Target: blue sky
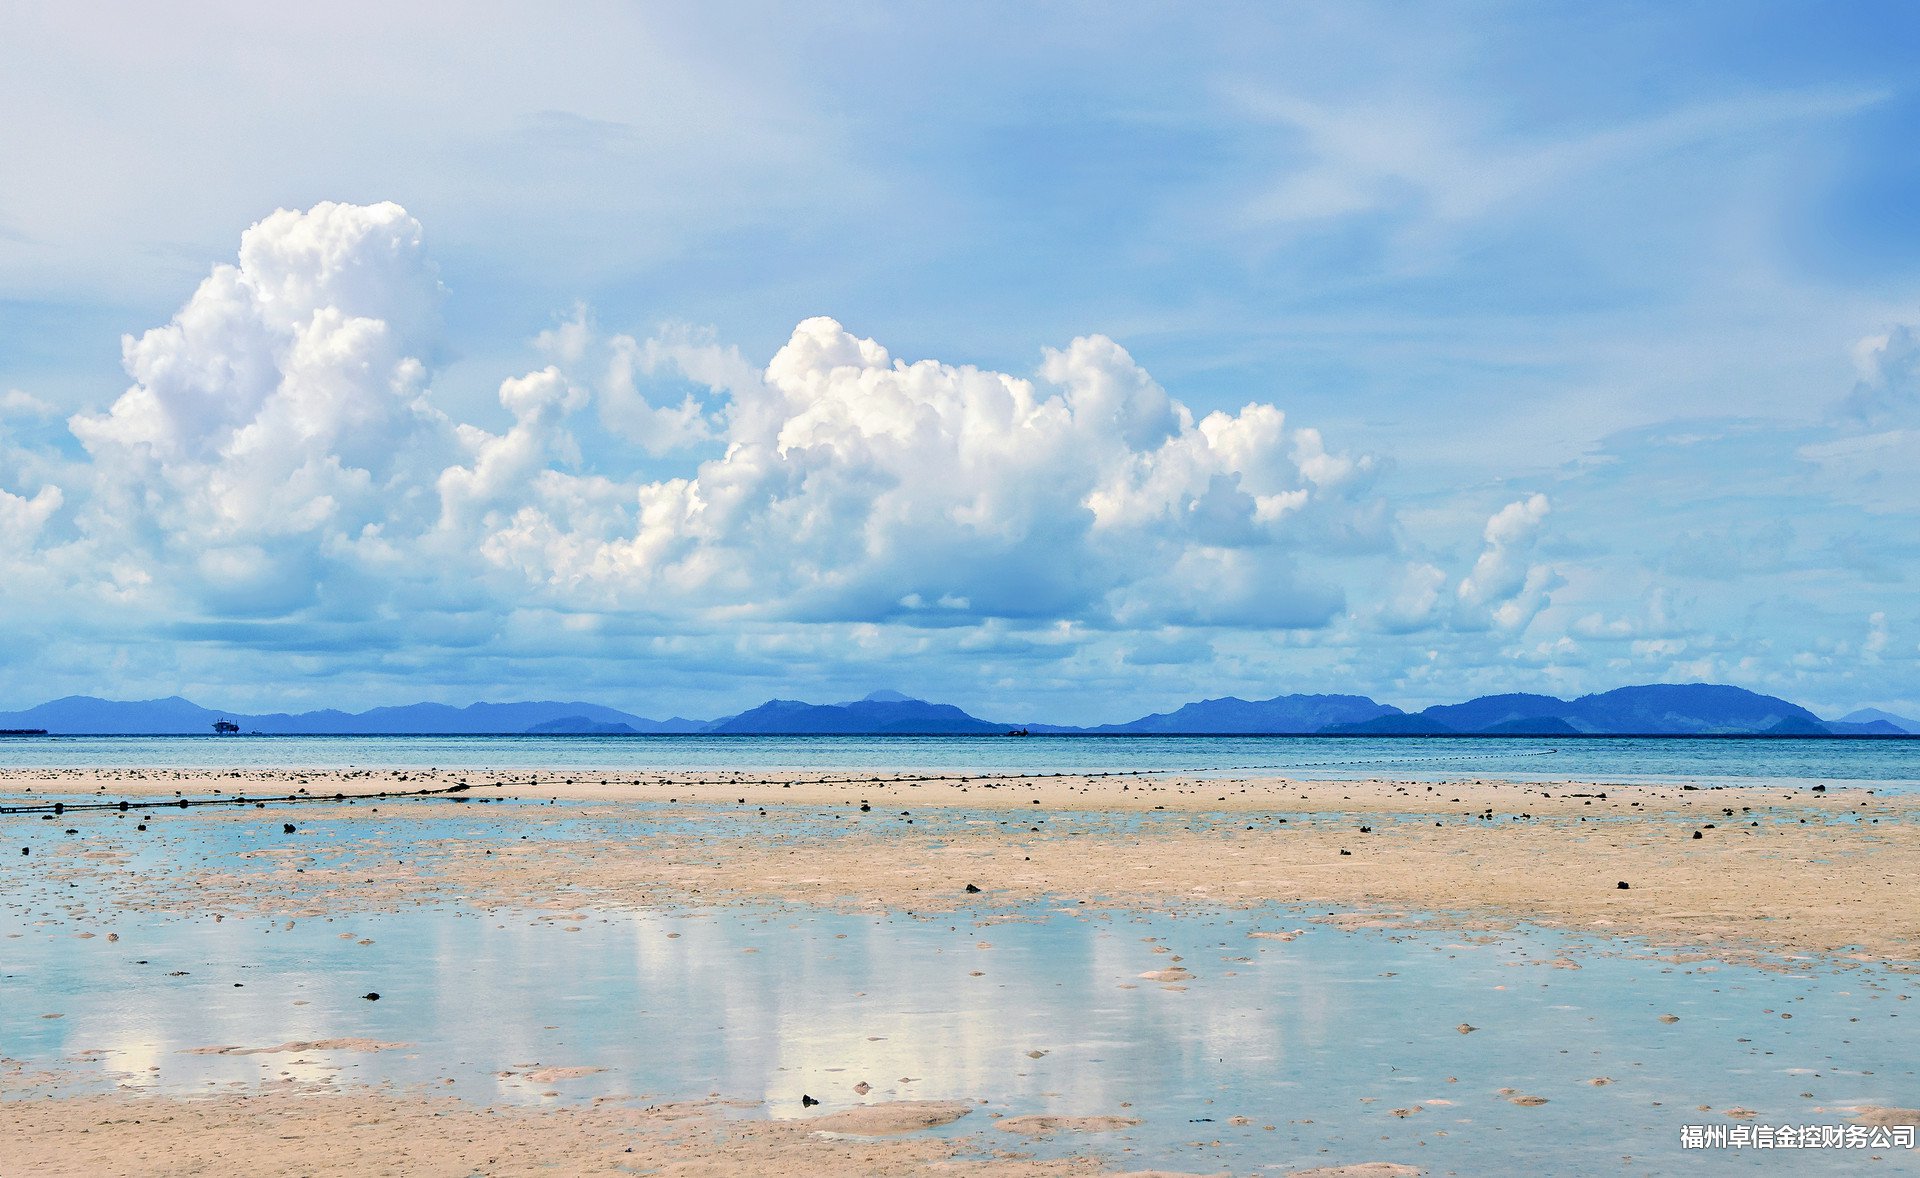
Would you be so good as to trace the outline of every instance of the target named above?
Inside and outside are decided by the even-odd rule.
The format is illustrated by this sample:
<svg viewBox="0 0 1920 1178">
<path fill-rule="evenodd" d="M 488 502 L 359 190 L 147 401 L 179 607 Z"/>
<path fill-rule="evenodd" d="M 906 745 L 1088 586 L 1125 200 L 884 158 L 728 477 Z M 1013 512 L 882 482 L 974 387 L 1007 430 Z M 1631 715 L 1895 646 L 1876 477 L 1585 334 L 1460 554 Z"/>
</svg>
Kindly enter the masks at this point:
<svg viewBox="0 0 1920 1178">
<path fill-rule="evenodd" d="M 1 705 L 81 691 L 125 697 L 179 692 L 236 709 L 571 695 L 657 714 L 715 715 L 776 695 L 831 701 L 886 685 L 1000 714 L 1111 721 L 1204 695 L 1352 689 L 1409 707 L 1494 690 L 1578 691 L 1701 677 L 1788 695 L 1830 715 L 1863 705 L 1920 711 L 1920 344 L 1918 12 L 1905 5 L 765 6 L 241 6 L 0 9 L 0 511 Z"/>
</svg>

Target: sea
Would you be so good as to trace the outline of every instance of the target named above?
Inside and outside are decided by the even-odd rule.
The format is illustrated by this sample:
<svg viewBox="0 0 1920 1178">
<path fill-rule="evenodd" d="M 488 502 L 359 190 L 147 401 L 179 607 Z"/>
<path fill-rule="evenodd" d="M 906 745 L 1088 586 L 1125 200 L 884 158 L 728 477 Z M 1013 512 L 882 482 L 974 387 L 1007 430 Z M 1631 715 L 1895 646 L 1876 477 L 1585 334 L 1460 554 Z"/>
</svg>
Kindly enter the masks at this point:
<svg viewBox="0 0 1920 1178">
<path fill-rule="evenodd" d="M 332 769 L 361 768 L 648 771 L 847 771 L 947 773 L 1280 775 L 1309 780 L 1386 779 L 1431 782 L 1479 779 L 1636 785 L 1842 785 L 1892 792 L 1920 792 L 1920 739 L 1103 736 L 877 736 L 515 735 L 208 736 L 53 736 L 0 738 L 0 768 Z"/>
</svg>

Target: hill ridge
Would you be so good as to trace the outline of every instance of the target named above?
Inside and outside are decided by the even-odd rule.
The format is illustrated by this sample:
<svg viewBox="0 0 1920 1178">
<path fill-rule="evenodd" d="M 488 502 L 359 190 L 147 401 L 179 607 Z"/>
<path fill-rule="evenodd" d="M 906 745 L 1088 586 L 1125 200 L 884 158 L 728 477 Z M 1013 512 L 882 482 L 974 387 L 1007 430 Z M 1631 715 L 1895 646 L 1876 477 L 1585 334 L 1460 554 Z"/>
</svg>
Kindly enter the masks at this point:
<svg viewBox="0 0 1920 1178">
<path fill-rule="evenodd" d="M 463 706 L 432 702 L 381 706 L 354 713 L 336 709 L 255 714 L 209 709 L 179 695 L 129 702 L 73 694 L 22 710 L 0 713 L 0 729 L 44 729 L 55 735 L 158 735 L 211 733 L 218 719 L 238 724 L 242 731 L 278 735 L 446 734 L 985 735 L 1020 729 L 1039 734 L 1116 735 L 1294 735 L 1729 736 L 1792 735 L 1913 736 L 1893 714 L 1867 708 L 1830 722 L 1785 699 L 1725 684 L 1638 684 L 1566 699 L 1533 693 L 1498 693 L 1410 713 L 1360 694 L 1291 693 L 1253 701 L 1230 695 L 1201 699 L 1125 722 L 1082 727 L 982 719 L 957 706 L 881 690 L 858 700 L 823 705 L 777 698 L 718 720 L 651 719 L 607 706 L 575 701 L 477 702 Z"/>
</svg>

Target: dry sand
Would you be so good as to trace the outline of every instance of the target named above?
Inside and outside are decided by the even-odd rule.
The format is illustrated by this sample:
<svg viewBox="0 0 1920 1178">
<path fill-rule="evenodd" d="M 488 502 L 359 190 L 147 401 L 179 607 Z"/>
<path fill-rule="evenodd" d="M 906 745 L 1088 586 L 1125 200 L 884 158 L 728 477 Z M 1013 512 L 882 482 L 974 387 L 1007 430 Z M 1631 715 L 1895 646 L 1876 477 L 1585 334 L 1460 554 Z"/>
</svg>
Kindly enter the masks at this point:
<svg viewBox="0 0 1920 1178">
<path fill-rule="evenodd" d="M 728 1105 L 712 1101 L 641 1105 L 610 1101 L 546 1108 L 482 1107 L 451 1098 L 386 1089 L 287 1088 L 247 1095 L 176 1097 L 127 1093 L 19 1099 L 21 1089 L 45 1085 L 51 1077 L 38 1073 L 27 1082 L 0 1075 L 0 1115 L 5 1119 L 0 1174 L 58 1178 L 101 1178 L 245 1174 L 259 1178 L 303 1178 L 318 1174 L 397 1175 L 444 1178 L 653 1174 L 667 1178 L 730 1178 L 735 1175 L 792 1178 L 890 1178 L 899 1174 L 955 1178 L 1194 1178 L 1175 1171 L 1130 1171 L 1124 1176 L 1090 1156 L 1044 1161 L 987 1143 L 911 1135 L 959 1119 L 972 1110 L 960 1102 L 920 1101 L 883 1103 L 795 1121 L 727 1117 Z M 1377 1163 L 1302 1173 L 1390 1178 L 1422 1172 L 1412 1167 Z M 1059 1118 L 1067 1129 L 1120 1128 L 1122 1118 Z"/>
<path fill-rule="evenodd" d="M 929 1100 L 884 1102 L 847 1109 L 812 1119 L 809 1123 L 815 1130 L 867 1136 L 883 1136 L 910 1133 L 953 1123 L 972 1112 L 972 1106 L 961 1102 Z"/>
</svg>

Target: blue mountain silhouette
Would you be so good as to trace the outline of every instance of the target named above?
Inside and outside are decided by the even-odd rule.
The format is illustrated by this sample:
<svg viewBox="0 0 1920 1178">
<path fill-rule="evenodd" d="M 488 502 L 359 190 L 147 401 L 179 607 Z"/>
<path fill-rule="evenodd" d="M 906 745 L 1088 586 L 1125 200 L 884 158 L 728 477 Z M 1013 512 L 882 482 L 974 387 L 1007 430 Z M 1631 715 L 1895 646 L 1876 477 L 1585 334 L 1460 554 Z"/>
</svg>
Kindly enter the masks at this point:
<svg viewBox="0 0 1920 1178">
<path fill-rule="evenodd" d="M 460 734 L 527 733 L 601 735 L 659 733 L 760 734 L 870 734 L 985 735 L 1020 727 L 1036 733 L 1174 735 L 1275 734 L 1382 735 L 1857 735 L 1903 735 L 1902 719 L 1870 710 L 1829 722 L 1784 699 L 1719 684 L 1655 684 L 1620 688 L 1569 700 L 1529 693 L 1497 694 L 1409 713 L 1360 695 L 1290 694 L 1257 701 L 1228 697 L 1202 700 L 1123 723 L 1084 728 L 1026 722 L 1017 725 L 976 717 L 957 707 L 884 691 L 841 704 L 818 704 L 776 699 L 717 721 L 655 720 L 600 705 L 577 702 L 476 703 L 463 707 L 427 702 L 351 713 L 337 710 L 257 714 L 213 710 L 177 696 L 147 701 L 114 701 L 75 695 L 18 711 L 0 713 L 0 729 L 44 729 L 55 734 L 211 734 L 217 720 L 230 720 L 244 731 L 274 734 Z"/>
</svg>

